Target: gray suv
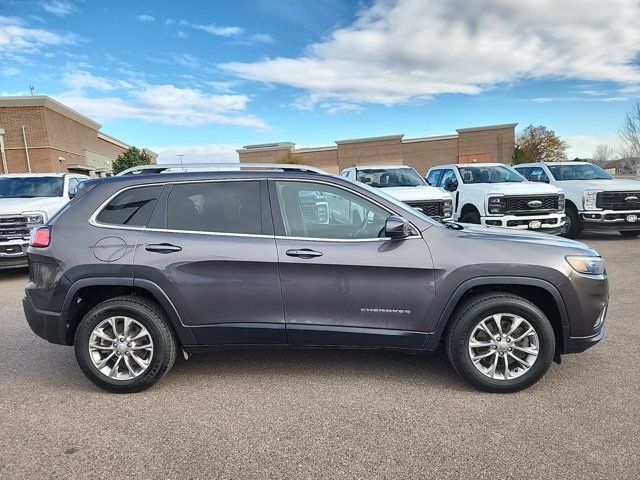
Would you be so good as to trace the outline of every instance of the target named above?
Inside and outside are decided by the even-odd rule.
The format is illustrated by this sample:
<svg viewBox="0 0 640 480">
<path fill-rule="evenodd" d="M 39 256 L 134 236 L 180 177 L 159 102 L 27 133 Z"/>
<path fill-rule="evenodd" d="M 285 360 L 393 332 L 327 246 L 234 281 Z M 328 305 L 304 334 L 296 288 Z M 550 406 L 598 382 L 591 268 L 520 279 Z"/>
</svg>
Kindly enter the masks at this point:
<svg viewBox="0 0 640 480">
<path fill-rule="evenodd" d="M 432 353 L 442 345 L 456 371 L 479 390 L 508 393 L 528 387 L 541 378 L 554 359 L 559 363 L 561 354 L 581 352 L 603 339 L 609 280 L 599 253 L 575 241 L 539 234 L 437 222 L 380 191 L 299 165 L 247 166 L 253 170 L 167 172 L 168 166 L 139 167 L 122 176 L 84 182 L 75 198 L 61 212 L 33 232 L 29 251 L 30 278 L 23 302 L 27 320 L 34 333 L 56 344 L 73 345 L 80 368 L 93 383 L 110 392 L 135 392 L 148 388 L 168 372 L 178 354 L 227 348 L 300 347 L 340 347 L 393 349 L 411 353 Z"/>
</svg>

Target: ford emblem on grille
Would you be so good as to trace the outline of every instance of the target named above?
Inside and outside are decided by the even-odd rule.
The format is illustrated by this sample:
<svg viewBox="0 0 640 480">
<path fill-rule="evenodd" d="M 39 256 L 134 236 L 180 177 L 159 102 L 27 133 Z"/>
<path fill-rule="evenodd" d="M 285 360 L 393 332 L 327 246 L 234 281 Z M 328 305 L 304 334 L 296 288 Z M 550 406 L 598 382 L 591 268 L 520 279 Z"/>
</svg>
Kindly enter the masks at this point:
<svg viewBox="0 0 640 480">
<path fill-rule="evenodd" d="M 637 203 L 638 201 L 638 197 L 634 196 L 630 196 L 625 198 L 625 202 L 633 203 Z"/>
<path fill-rule="evenodd" d="M 538 200 L 532 200 L 527 203 L 528 206 L 532 208 L 540 208 L 542 205 L 542 201 Z"/>
</svg>

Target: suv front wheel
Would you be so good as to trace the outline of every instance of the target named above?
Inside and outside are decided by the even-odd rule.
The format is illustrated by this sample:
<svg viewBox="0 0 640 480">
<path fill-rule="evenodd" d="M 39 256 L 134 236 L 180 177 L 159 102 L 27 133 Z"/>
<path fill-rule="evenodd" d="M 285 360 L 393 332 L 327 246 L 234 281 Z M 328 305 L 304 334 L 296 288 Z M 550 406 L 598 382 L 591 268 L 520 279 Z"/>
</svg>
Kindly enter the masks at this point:
<svg viewBox="0 0 640 480">
<path fill-rule="evenodd" d="M 74 345 L 76 357 L 80 367 L 87 378 L 100 388 L 115 393 L 131 393 L 140 391 L 150 387 L 169 371 L 175 360 L 178 348 L 178 343 L 174 333 L 163 312 L 154 302 L 142 297 L 124 296 L 108 300 L 97 305 L 87 313 L 80 323 L 76 332 Z"/>
<path fill-rule="evenodd" d="M 474 386 L 482 390 L 493 392 L 512 392 L 524 389 L 538 381 L 545 373 L 551 364 L 555 349 L 555 338 L 552 326 L 542 311 L 528 300 L 513 294 L 497 292 L 478 295 L 469 299 L 455 311 L 446 341 L 447 354 L 456 371 Z"/>
</svg>

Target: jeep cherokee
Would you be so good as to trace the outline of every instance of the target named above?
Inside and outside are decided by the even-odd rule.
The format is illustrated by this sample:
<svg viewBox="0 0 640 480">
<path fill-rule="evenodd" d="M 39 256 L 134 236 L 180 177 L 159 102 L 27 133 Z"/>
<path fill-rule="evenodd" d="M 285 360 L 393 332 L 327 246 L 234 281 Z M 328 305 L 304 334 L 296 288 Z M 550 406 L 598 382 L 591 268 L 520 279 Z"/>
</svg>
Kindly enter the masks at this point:
<svg viewBox="0 0 640 480">
<path fill-rule="evenodd" d="M 455 370 L 478 389 L 496 392 L 516 391 L 534 384 L 560 355 L 583 351 L 603 338 L 609 287 L 604 264 L 598 253 L 575 241 L 534 233 L 440 223 L 376 189 L 298 165 L 247 165 L 250 171 L 159 173 L 165 166 L 135 167 L 137 173 L 83 182 L 74 200 L 44 225 L 34 230 L 28 251 L 30 276 L 23 303 L 27 320 L 34 333 L 56 344 L 73 345 L 80 368 L 93 383 L 110 392 L 137 392 L 152 385 L 171 369 L 177 354 L 226 348 L 297 347 L 342 347 L 395 349 L 412 353 L 431 353 L 443 345 Z M 310 197 L 326 206 L 326 216 L 304 207 Z M 364 214 L 356 219 L 351 217 L 354 205 Z"/>
</svg>

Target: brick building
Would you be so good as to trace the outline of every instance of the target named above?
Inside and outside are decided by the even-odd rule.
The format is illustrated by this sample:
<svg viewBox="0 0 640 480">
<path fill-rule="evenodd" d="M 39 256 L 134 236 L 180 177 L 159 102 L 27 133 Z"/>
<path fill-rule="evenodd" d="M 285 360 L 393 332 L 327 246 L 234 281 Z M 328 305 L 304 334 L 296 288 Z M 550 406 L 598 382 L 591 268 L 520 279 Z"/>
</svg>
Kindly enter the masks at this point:
<svg viewBox="0 0 640 480">
<path fill-rule="evenodd" d="M 112 162 L 120 154 L 127 150 L 130 146 L 100 131 L 101 125 L 45 95 L 20 97 L 0 97 L 0 173 L 45 172 L 68 172 L 83 173 L 92 176 L 104 176 L 112 173 Z M 146 149 L 155 161 L 156 154 Z"/>
<path fill-rule="evenodd" d="M 495 162 L 511 164 L 514 150 L 516 123 L 457 129 L 457 134 L 450 135 L 405 139 L 403 134 L 395 135 L 335 141 L 335 146 L 311 148 L 295 148 L 295 144 L 289 142 L 246 146 L 238 150 L 240 162 L 249 163 L 275 162 L 284 158 L 290 158 L 301 163 L 315 166 L 332 173 L 337 173 L 347 167 L 369 164 L 403 164 L 412 166 L 423 175 L 433 166 L 450 163 Z"/>
</svg>

